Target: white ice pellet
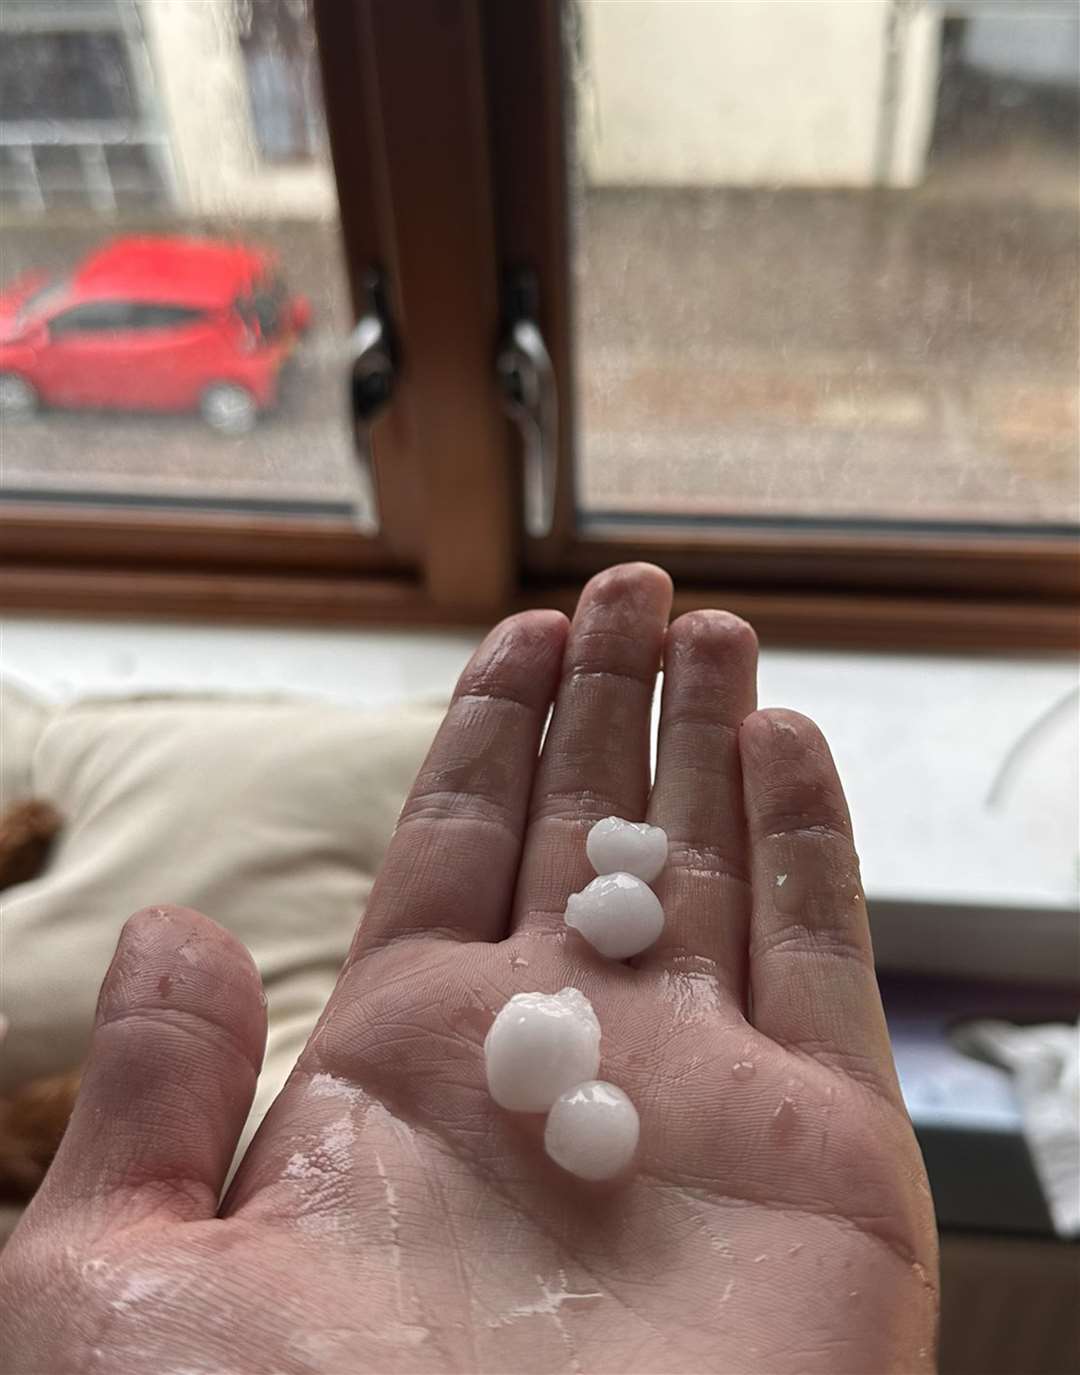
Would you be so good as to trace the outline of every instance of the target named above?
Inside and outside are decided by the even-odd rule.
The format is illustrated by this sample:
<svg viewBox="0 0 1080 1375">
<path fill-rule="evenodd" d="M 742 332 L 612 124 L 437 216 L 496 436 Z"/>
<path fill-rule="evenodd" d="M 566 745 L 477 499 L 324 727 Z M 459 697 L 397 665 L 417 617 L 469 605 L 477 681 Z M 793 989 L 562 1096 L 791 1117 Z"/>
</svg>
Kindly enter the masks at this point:
<svg viewBox="0 0 1080 1375">
<path fill-rule="evenodd" d="M 622 1172 L 633 1158 L 639 1138 L 639 1117 L 631 1101 L 623 1091 L 610 1083 L 594 1080 L 578 1084 L 558 1097 L 548 1115 L 545 1131 L 545 1149 L 550 1158 L 567 1171 L 583 1179 L 597 1181 L 611 1178 Z"/>
<path fill-rule="evenodd" d="M 647 882 L 652 882 L 660 873 L 667 859 L 668 841 L 666 832 L 659 827 L 643 823 L 635 823 L 611 815 L 594 824 L 588 834 L 586 841 L 586 855 L 598 874 L 603 875 L 619 872 L 630 873 Z"/>
<path fill-rule="evenodd" d="M 599 1065 L 600 1026 L 589 1000 L 577 989 L 567 987 L 554 994 L 531 992 L 515 994 L 497 1015 L 485 1039 L 484 1048 L 488 1085 L 493 1100 L 505 1109 L 523 1112 L 546 1112 L 562 1092 L 585 1080 L 595 1078 Z"/>
<path fill-rule="evenodd" d="M 664 915 L 660 901 L 644 881 L 630 873 L 618 872 L 597 877 L 583 890 L 568 899 L 565 915 L 566 924 L 577 929 L 601 954 L 613 959 L 625 959 L 642 952 L 654 943 L 663 929 Z"/>
</svg>

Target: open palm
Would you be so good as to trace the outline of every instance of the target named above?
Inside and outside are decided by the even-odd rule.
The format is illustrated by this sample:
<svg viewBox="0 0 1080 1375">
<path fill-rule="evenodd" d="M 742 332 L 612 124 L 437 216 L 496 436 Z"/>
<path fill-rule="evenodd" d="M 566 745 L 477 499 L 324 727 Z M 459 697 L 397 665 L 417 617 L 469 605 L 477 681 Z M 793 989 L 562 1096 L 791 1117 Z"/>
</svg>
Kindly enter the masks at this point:
<svg viewBox="0 0 1080 1375">
<path fill-rule="evenodd" d="M 878 1372 L 931 1370 L 936 1298 L 934 1223 L 922 1165 L 898 1091 L 872 968 L 864 905 L 842 792 L 820 733 L 792 712 L 755 712 L 755 637 L 726 613 L 690 613 L 666 628 L 671 586 L 660 570 L 639 564 L 610 570 L 587 586 L 570 629 L 557 613 L 527 613 L 499 625 L 473 658 L 412 792 L 338 986 L 298 1065 L 219 1202 L 261 1057 L 264 1018 L 258 980 L 245 951 L 203 916 L 164 908 L 128 923 L 104 986 L 85 1085 L 57 1161 L 3 1257 L 0 1332 L 12 1372 L 389 1372 L 393 1371 Z M 543 1156 L 542 1119 L 501 1112 L 486 1094 L 481 1043 L 495 1013 L 515 991 L 583 989 L 603 1027 L 601 1075 L 625 1089 L 641 1112 L 642 1140 L 633 1174 L 611 1185 L 585 1185 Z M 629 964 L 606 962 L 561 922 L 567 896 L 591 878 L 583 844 L 589 824 L 611 813 L 663 825 L 673 843 L 658 886 L 668 921 L 659 945 Z M 665 671 L 655 784 L 649 789 L 649 724 L 654 681 L 662 659 Z"/>
</svg>

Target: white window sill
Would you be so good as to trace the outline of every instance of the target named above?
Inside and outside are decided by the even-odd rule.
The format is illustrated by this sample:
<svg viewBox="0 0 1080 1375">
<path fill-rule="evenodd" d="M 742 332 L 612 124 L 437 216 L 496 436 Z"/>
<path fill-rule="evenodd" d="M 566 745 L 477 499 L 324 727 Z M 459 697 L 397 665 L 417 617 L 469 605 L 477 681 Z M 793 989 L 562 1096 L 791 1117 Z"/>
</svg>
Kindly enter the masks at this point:
<svg viewBox="0 0 1080 1375">
<path fill-rule="evenodd" d="M 793 707 L 815 718 L 829 738 L 848 792 L 873 916 L 879 960 L 882 966 L 1006 978 L 1075 980 L 1080 958 L 1080 808 L 1080 756 L 1077 660 L 1071 658 L 973 657 L 765 651 L 761 662 L 761 703 Z M 301 631 L 8 617 L 0 622 L 0 670 L 52 700 L 153 691 L 279 692 L 365 706 L 447 694 L 475 639 L 467 634 L 370 631 Z"/>
</svg>

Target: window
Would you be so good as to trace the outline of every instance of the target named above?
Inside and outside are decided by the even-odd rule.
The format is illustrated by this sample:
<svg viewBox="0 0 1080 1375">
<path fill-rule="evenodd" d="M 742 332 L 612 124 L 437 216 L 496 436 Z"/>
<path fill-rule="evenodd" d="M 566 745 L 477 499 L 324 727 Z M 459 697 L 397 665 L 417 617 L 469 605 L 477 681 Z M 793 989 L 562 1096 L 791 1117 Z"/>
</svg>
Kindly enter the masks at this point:
<svg viewBox="0 0 1080 1375">
<path fill-rule="evenodd" d="M 1059 615 L 1074 617 L 1080 484 L 1077 460 L 1076 15 L 1070 6 L 1040 6 L 1038 17 L 1012 6 L 756 3 L 610 5 L 583 0 L 531 25 L 531 60 L 515 58 L 527 26 L 488 10 L 503 260 L 541 263 L 541 317 L 561 396 L 559 519 L 552 537 L 525 550 L 533 577 L 588 571 L 617 556 L 652 555 L 686 578 L 706 579 L 757 618 L 779 616 L 788 635 L 819 636 L 823 622 L 863 643 L 948 634 L 1032 641 Z M 1028 66 L 1004 79 L 978 68 L 991 30 L 1002 53 L 1029 51 Z"/>
<path fill-rule="evenodd" d="M 1034 528 L 1075 525 L 1080 512 L 1077 468 L 1076 153 L 1076 22 L 1000 6 L 951 21 L 948 7 L 829 4 L 610 5 L 583 0 L 573 34 L 575 195 L 573 214 L 581 509 L 587 520 L 784 522 L 797 528 L 970 523 Z"/>
<path fill-rule="evenodd" d="M 34 29 L 31 12 L 15 8 L 14 27 L 0 49 L 0 118 L 6 121 L 47 119 L 61 121 L 128 119 L 135 113 L 137 102 L 121 31 L 63 31 L 48 25 L 44 30 Z M 27 23 L 27 31 L 19 31 L 20 23 Z"/>
<path fill-rule="evenodd" d="M 136 516 L 174 523 L 180 513 L 204 512 L 202 535 L 221 529 L 224 517 L 278 516 L 295 524 L 313 521 L 319 546 L 331 544 L 330 523 L 354 544 L 371 505 L 355 463 L 344 376 L 353 321 L 342 254 L 335 182 L 324 140 L 311 7 L 301 3 L 156 4 L 126 0 L 49 0 L 0 6 L 0 73 L 11 76 L 0 99 L 0 146 L 11 160 L 4 186 L 2 288 L 23 327 L 61 310 L 50 329 L 53 341 L 122 328 L 147 334 L 137 367 L 127 354 L 69 356 L 66 364 L 13 342 L 0 342 L 0 372 L 5 374 L 0 496 L 21 520 L 49 526 L 48 507 L 67 522 L 133 524 Z M 313 92 L 304 120 L 313 128 L 303 166 L 265 162 L 246 88 L 245 45 L 248 38 L 303 56 Z M 155 378 L 148 377 L 146 348 L 172 339 L 174 358 L 154 354 Z M 199 320 L 199 332 L 177 328 Z"/>
<path fill-rule="evenodd" d="M 279 278 L 258 286 L 255 292 L 238 300 L 235 307 L 262 339 L 269 340 L 279 335 L 287 322 L 288 294 L 285 283 Z"/>
<path fill-rule="evenodd" d="M 5 210 L 37 215 L 62 207 L 90 207 L 102 214 L 123 203 L 154 204 L 167 197 L 174 180 L 168 144 L 156 115 L 151 67 L 137 6 L 130 0 L 6 0 L 0 15 L 0 190 Z"/>
<path fill-rule="evenodd" d="M 100 301 L 59 312 L 48 321 L 48 329 L 51 340 L 90 335 L 110 334 L 131 329 L 134 323 L 132 307 L 127 302 L 113 301 Z"/>
<path fill-rule="evenodd" d="M 95 30 L 121 38 L 134 101 L 122 115 L 158 153 L 162 206 L 151 214 L 114 161 L 105 118 L 88 130 L 105 152 L 97 174 L 98 227 L 40 215 L 54 195 L 40 169 L 75 144 L 28 142 L 27 111 L 0 127 L 0 142 L 39 178 L 4 231 L 13 274 L 80 276 L 89 255 L 116 240 L 179 239 L 225 258 L 190 275 L 202 296 L 165 298 L 211 322 L 233 316 L 228 376 L 204 377 L 186 400 L 134 421 L 109 412 L 77 429 L 46 405 L 29 424 L 6 423 L 2 474 L 14 596 L 41 605 L 72 561 L 93 565 L 101 598 L 242 615 L 483 619 L 530 600 L 569 602 L 580 578 L 615 558 L 654 557 L 680 577 L 684 605 L 721 599 L 752 616 L 766 637 L 899 644 L 1061 645 L 1075 642 L 1080 505 L 1077 441 L 1076 21 L 1072 6 L 763 0 L 693 4 L 469 0 L 265 0 L 216 6 L 125 4 L 94 4 Z M 219 439 L 198 424 L 199 396 L 282 355 L 254 402 L 255 426 Z M 0 37 L 52 41 L 44 5 L 0 18 Z M 210 419 L 235 420 L 235 394 Z"/>
<path fill-rule="evenodd" d="M 324 147 L 323 120 L 318 74 L 318 61 L 309 0 L 232 0 L 236 26 L 243 55 L 255 134 L 261 156 L 270 161 L 317 157 Z"/>
<path fill-rule="evenodd" d="M 132 304 L 129 308 L 127 328 L 135 330 L 157 330 L 181 327 L 206 318 L 206 311 L 181 306 L 151 304 Z"/>
<path fill-rule="evenodd" d="M 19 303 L 15 319 L 18 326 L 22 327 L 34 318 L 48 314 L 50 307 L 58 303 L 63 299 L 67 289 L 67 283 L 63 281 L 53 281 L 47 280 L 42 285 L 30 290 Z"/>
</svg>

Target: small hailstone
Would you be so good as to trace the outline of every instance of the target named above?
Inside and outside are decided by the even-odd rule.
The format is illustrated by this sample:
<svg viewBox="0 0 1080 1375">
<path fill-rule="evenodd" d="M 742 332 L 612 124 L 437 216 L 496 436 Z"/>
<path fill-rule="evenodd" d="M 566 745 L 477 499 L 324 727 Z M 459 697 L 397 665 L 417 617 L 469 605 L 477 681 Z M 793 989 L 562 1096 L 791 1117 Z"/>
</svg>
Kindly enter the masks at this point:
<svg viewBox="0 0 1080 1375">
<path fill-rule="evenodd" d="M 631 822 L 614 816 L 610 816 L 594 824 L 588 834 L 586 842 L 587 857 L 598 874 L 603 875 L 618 872 L 630 873 L 647 882 L 652 882 L 660 873 L 667 859 L 668 837 L 664 829 L 644 823 Z"/>
<path fill-rule="evenodd" d="M 583 890 L 568 899 L 565 916 L 566 924 L 577 929 L 601 954 L 613 959 L 625 959 L 640 953 L 656 942 L 664 926 L 664 913 L 659 900 L 645 882 L 630 873 L 618 872 L 597 877 Z"/>
<path fill-rule="evenodd" d="M 599 1065 L 600 1026 L 589 1000 L 578 990 L 567 986 L 555 994 L 531 992 L 515 994 L 499 1012 L 485 1038 L 484 1047 L 488 1085 L 492 1097 L 502 1108 L 523 1112 L 546 1112 L 563 1091 L 596 1075 Z"/>
<path fill-rule="evenodd" d="M 639 1117 L 633 1104 L 623 1091 L 610 1083 L 595 1080 L 576 1085 L 558 1098 L 548 1114 L 544 1138 L 546 1153 L 562 1168 L 583 1179 L 597 1181 L 611 1178 L 622 1172 L 633 1158 L 639 1137 Z"/>
</svg>

